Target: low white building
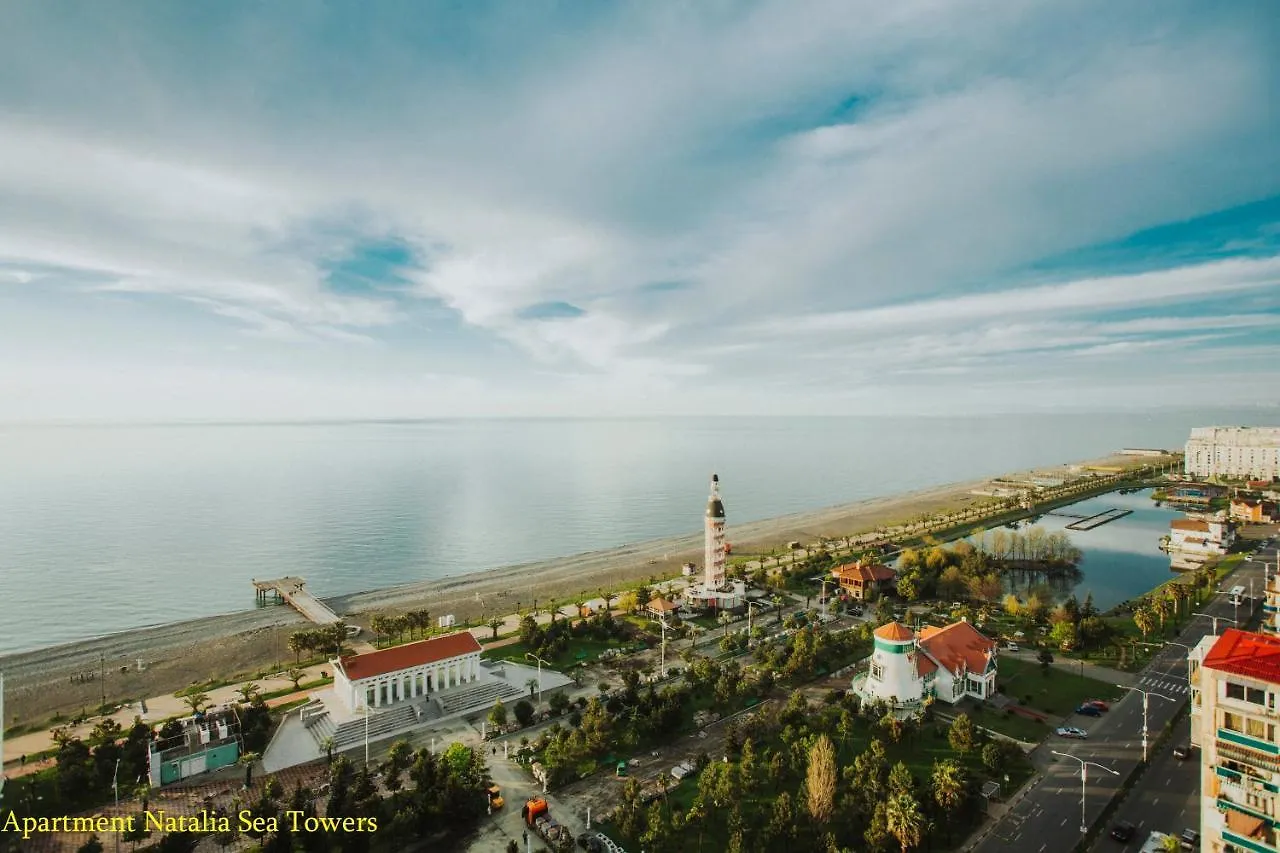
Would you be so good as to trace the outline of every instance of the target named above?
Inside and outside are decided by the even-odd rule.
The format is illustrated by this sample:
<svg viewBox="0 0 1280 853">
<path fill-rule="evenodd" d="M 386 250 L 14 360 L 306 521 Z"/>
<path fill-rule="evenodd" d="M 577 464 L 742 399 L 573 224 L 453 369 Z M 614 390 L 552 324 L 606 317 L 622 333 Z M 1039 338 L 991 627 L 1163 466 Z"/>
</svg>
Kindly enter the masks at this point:
<svg viewBox="0 0 1280 853">
<path fill-rule="evenodd" d="M 334 669 L 334 690 L 339 700 L 349 712 L 386 706 L 479 680 L 481 674 L 480 659 L 481 645 L 472 633 L 465 631 L 332 661 Z"/>
<path fill-rule="evenodd" d="M 1230 523 L 1221 519 L 1188 519 L 1175 519 L 1170 524 L 1170 531 L 1167 548 L 1170 553 L 1179 553 L 1195 555 L 1225 555 L 1235 540 L 1235 533 Z"/>
<path fill-rule="evenodd" d="M 901 623 L 891 622 L 873 631 L 874 648 L 867 673 L 854 679 L 853 690 L 865 701 L 884 701 L 896 710 L 910 710 L 919 706 L 927 697 L 953 704 L 966 697 L 985 700 L 994 695 L 997 670 L 995 641 L 984 636 L 965 620 L 940 628 L 931 626 L 917 634 Z"/>
</svg>

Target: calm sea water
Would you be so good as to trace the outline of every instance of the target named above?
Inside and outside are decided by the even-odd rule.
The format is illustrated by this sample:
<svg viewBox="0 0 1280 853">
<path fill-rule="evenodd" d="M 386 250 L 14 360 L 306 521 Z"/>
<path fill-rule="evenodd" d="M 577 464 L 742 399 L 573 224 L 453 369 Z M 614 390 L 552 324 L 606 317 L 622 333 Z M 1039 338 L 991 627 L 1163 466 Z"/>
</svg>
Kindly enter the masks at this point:
<svg viewBox="0 0 1280 853">
<path fill-rule="evenodd" d="M 730 524 L 1035 466 L 1102 455 L 1124 446 L 1181 446 L 1193 424 L 1249 421 L 1249 414 L 1163 413 L 1154 416 L 1116 415 L 961 418 L 794 418 L 607 420 L 477 420 L 376 424 L 142 427 L 0 427 L 0 654 L 141 626 L 252 607 L 250 578 L 297 574 L 319 595 L 340 594 L 698 531 L 710 472 L 721 474 Z M 1111 579 L 1087 566 L 1099 601 Z M 1088 535 L 1100 538 L 1119 528 L 1108 526 Z"/>
</svg>

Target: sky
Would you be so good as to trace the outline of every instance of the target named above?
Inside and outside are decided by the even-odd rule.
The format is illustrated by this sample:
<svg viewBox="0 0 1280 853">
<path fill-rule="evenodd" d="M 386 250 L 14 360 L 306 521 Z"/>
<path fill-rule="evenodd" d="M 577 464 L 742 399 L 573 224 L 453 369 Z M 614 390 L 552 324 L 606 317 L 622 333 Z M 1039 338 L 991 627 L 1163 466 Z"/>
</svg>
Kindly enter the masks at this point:
<svg viewBox="0 0 1280 853">
<path fill-rule="evenodd" d="M 0 0 L 0 421 L 921 413 L 1130 409 L 1178 404 L 1276 407 L 1280 392 L 1280 6 L 1268 0 L 1229 3 L 999 2 L 764 0 L 757 2 L 261 2 L 105 4 Z"/>
</svg>

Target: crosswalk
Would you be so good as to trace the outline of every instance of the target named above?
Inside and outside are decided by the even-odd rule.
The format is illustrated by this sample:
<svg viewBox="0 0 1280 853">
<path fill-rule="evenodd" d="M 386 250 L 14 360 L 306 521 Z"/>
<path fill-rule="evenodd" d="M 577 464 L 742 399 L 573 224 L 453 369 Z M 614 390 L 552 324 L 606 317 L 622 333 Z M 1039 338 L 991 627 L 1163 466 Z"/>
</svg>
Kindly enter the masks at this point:
<svg viewBox="0 0 1280 853">
<path fill-rule="evenodd" d="M 1180 695 L 1188 693 L 1189 689 L 1185 680 L 1178 680 L 1158 675 L 1149 675 L 1139 680 L 1138 687 L 1149 691 L 1163 693 L 1167 695 Z"/>
</svg>

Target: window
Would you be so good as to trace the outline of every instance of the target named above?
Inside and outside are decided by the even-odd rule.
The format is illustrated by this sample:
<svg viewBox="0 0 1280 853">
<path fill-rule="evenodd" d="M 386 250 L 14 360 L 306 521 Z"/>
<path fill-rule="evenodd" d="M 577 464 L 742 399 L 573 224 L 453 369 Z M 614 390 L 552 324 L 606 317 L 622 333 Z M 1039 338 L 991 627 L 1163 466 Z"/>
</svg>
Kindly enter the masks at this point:
<svg viewBox="0 0 1280 853">
<path fill-rule="evenodd" d="M 1245 701 L 1262 706 L 1266 704 L 1266 691 L 1261 689 L 1249 687 L 1246 690 Z"/>
<path fill-rule="evenodd" d="M 879 663 L 873 661 L 870 665 L 870 674 L 871 678 L 878 681 L 883 679 L 883 666 Z"/>
<path fill-rule="evenodd" d="M 1223 722 L 1222 727 L 1228 730 L 1238 732 L 1243 731 L 1243 719 L 1241 715 L 1228 712 L 1224 712 L 1223 717 Z"/>
<path fill-rule="evenodd" d="M 1226 698 L 1243 700 L 1245 695 L 1245 689 L 1243 685 L 1231 682 L 1225 682 L 1225 694 Z"/>
<path fill-rule="evenodd" d="M 1246 732 L 1249 736 L 1261 739 L 1266 737 L 1266 725 L 1262 720 L 1254 719 L 1246 719 Z"/>
</svg>

